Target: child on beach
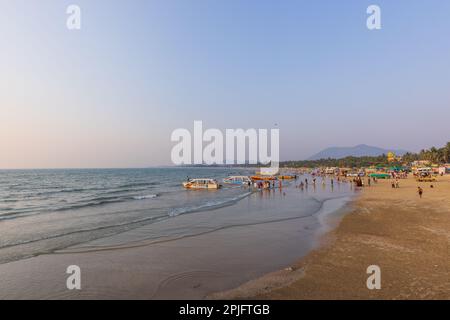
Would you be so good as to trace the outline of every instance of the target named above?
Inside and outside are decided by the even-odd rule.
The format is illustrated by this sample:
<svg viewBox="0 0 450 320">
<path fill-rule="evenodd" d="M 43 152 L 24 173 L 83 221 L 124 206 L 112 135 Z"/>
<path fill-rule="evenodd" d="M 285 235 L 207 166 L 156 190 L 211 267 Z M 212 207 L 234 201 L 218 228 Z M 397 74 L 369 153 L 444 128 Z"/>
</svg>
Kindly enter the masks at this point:
<svg viewBox="0 0 450 320">
<path fill-rule="evenodd" d="M 421 198 L 422 198 L 423 190 L 421 187 L 418 187 L 418 193 L 420 197 Z"/>
</svg>

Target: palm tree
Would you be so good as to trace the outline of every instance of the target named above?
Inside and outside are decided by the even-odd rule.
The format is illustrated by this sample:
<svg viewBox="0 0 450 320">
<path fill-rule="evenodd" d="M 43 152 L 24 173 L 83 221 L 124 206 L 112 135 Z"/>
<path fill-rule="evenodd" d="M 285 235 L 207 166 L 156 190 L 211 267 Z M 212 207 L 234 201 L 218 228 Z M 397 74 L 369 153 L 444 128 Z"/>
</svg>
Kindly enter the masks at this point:
<svg viewBox="0 0 450 320">
<path fill-rule="evenodd" d="M 445 163 L 449 163 L 450 161 L 450 142 L 447 142 L 446 146 L 443 148 L 444 154 L 444 159 Z"/>
<path fill-rule="evenodd" d="M 434 147 L 431 147 L 429 151 L 430 155 L 430 159 L 428 160 L 430 160 L 434 163 L 438 162 L 438 152 L 437 148 L 433 146 Z"/>
<path fill-rule="evenodd" d="M 421 149 L 419 153 L 419 160 L 426 160 L 426 151 L 425 149 Z"/>
<path fill-rule="evenodd" d="M 444 148 L 439 148 L 437 151 L 438 162 L 440 163 L 444 163 L 446 162 L 445 157 L 445 153 Z"/>
</svg>

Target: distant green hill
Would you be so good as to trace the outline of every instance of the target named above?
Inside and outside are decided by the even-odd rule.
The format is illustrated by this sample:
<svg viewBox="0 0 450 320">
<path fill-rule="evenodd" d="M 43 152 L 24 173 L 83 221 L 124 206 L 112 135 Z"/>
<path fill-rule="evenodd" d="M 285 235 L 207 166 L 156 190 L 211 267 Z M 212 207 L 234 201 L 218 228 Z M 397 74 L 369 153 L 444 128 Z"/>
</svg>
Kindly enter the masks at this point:
<svg viewBox="0 0 450 320">
<path fill-rule="evenodd" d="M 365 156 L 374 157 L 386 154 L 389 152 L 393 152 L 397 155 L 403 155 L 408 152 L 404 150 L 390 150 L 363 144 L 352 147 L 331 147 L 323 150 L 318 153 L 312 156 L 307 160 L 315 160 L 332 158 L 333 159 L 340 159 L 351 156 L 354 157 L 363 157 Z"/>
</svg>

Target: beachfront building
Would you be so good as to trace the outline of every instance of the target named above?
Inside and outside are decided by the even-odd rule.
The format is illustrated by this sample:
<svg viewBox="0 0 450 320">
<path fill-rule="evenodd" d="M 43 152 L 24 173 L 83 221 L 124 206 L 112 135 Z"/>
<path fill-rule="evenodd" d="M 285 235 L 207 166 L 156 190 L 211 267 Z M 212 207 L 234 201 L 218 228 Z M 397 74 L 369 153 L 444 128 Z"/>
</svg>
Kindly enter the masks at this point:
<svg viewBox="0 0 450 320">
<path fill-rule="evenodd" d="M 430 166 L 431 162 L 427 160 L 416 160 L 411 163 L 411 166 L 416 167 L 426 167 Z"/>
</svg>

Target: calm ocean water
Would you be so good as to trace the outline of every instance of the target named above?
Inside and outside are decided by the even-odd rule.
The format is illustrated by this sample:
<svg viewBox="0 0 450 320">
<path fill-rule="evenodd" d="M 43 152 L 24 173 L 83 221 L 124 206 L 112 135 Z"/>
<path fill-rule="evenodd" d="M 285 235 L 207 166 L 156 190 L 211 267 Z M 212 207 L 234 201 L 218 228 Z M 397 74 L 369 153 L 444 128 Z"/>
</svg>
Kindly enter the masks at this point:
<svg viewBox="0 0 450 320">
<path fill-rule="evenodd" d="M 128 237 L 126 241 L 166 237 L 179 237 L 241 224 L 261 223 L 310 215 L 320 209 L 322 201 L 329 198 L 346 196 L 348 191 L 323 192 L 301 198 L 301 205 L 296 201 L 287 210 L 270 209 L 249 210 L 246 214 L 238 212 L 224 216 L 213 216 L 212 209 L 231 205 L 247 197 L 252 193 L 249 189 L 240 187 L 226 187 L 218 191 L 184 190 L 180 183 L 188 177 L 212 177 L 220 180 L 229 175 L 248 175 L 254 172 L 245 169 L 208 168 L 151 168 L 147 169 L 29 170 L 0 170 L 0 264 L 33 256 L 122 234 L 128 234 L 134 230 L 142 230 L 134 240 Z M 179 225 L 173 223 L 177 217 L 200 212 L 207 212 L 201 215 L 191 215 L 193 219 L 180 219 L 183 223 Z M 170 219 L 172 223 L 163 223 Z"/>
</svg>

